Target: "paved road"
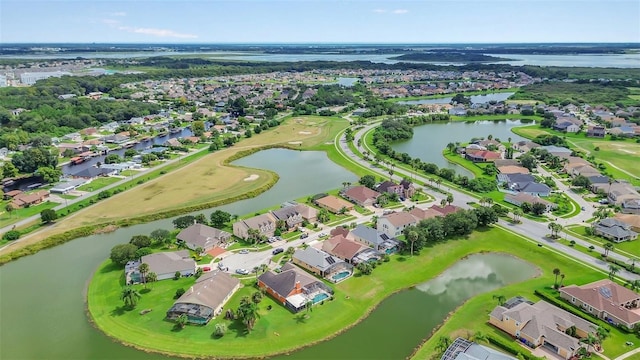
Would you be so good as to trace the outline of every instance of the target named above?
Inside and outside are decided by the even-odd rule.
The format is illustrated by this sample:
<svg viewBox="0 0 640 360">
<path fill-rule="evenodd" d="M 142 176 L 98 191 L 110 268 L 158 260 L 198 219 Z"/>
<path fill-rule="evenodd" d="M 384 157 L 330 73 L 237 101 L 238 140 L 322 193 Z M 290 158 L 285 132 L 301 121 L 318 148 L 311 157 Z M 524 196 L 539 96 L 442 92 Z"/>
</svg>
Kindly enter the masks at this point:
<svg viewBox="0 0 640 360">
<path fill-rule="evenodd" d="M 203 147 L 203 148 L 180 156 L 162 163 L 154 167 L 139 172 L 131 176 L 126 177 L 121 180 L 91 192 L 88 192 L 76 198 L 67 200 L 64 203 L 52 208 L 57 211 L 64 209 L 66 207 L 82 201 L 103 191 L 109 190 L 121 185 L 122 184 L 129 181 L 146 176 L 149 172 L 157 170 L 182 160 L 186 157 L 202 151 L 208 151 L 208 147 Z M 37 214 L 1 228 L 0 229 L 0 233 L 4 234 L 4 233 L 17 227 L 21 227 L 40 220 L 40 215 Z M 24 239 L 29 238 L 26 236 L 11 242 L 0 248 L 2 250 L 14 246 Z"/>
<path fill-rule="evenodd" d="M 548 228 L 548 223 L 543 223 L 537 222 L 523 218 L 521 224 L 515 225 L 502 221 L 497 225 L 512 232 L 522 235 L 544 246 L 547 246 L 557 251 L 568 255 L 585 263 L 594 268 L 609 272 L 608 263 L 583 253 L 573 248 L 551 240 L 546 237 L 550 232 Z M 384 177 L 388 176 L 387 169 L 379 166 L 375 166 L 361 158 L 352 152 L 347 143 L 343 134 L 341 138 L 336 140 L 336 145 L 354 162 L 379 174 Z M 470 208 L 468 202 L 478 202 L 478 198 L 452 188 L 445 188 L 445 190 L 451 193 L 454 197 L 454 205 L 466 208 Z M 394 178 L 399 181 L 404 177 L 412 177 L 424 183 L 428 182 L 427 178 L 421 175 L 412 174 L 402 169 L 396 168 Z M 640 280 L 640 275 L 632 273 L 623 269 L 616 275 L 626 280 Z M 366 126 L 354 133 L 354 144 L 358 144 L 365 132 L 377 125 L 375 124 Z M 570 241 L 572 240 L 582 246 L 588 247 L 592 244 L 585 241 L 566 234 L 565 238 Z M 625 256 L 615 253 L 609 253 L 609 256 L 618 260 L 630 263 L 629 258 Z M 372 149 L 366 148 L 365 141 L 360 141 L 361 145 L 358 150 L 361 152 L 367 151 L 373 153 Z M 435 196 L 438 202 L 446 196 L 436 192 L 431 192 L 431 195 Z M 594 253 L 604 253 L 604 249 L 599 246 L 594 246 Z"/>
</svg>

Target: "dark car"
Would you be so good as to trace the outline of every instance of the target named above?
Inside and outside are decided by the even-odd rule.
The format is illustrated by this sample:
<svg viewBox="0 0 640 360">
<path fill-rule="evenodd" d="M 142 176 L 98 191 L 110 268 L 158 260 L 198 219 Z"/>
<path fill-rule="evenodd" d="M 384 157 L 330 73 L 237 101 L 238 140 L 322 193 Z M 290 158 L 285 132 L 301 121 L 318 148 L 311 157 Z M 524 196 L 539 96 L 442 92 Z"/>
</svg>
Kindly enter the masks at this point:
<svg viewBox="0 0 640 360">
<path fill-rule="evenodd" d="M 280 253 L 284 252 L 284 249 L 280 248 L 277 248 L 273 250 L 272 253 L 274 255 L 276 255 Z"/>
<path fill-rule="evenodd" d="M 302 233 L 300 237 L 302 239 L 304 239 L 308 237 L 309 235 L 306 233 Z"/>
</svg>

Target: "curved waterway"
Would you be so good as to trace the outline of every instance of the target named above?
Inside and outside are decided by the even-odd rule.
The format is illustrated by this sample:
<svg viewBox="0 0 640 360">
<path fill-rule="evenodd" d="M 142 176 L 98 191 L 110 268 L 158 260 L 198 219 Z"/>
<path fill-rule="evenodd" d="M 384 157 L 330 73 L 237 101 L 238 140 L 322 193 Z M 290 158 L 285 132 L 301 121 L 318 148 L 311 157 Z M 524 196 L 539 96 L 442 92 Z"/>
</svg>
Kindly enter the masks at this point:
<svg viewBox="0 0 640 360">
<path fill-rule="evenodd" d="M 512 283 L 523 281 L 536 276 L 537 270 L 533 265 L 512 256 L 503 254 L 490 253 L 488 254 L 475 254 L 457 262 L 436 278 L 410 289 L 397 293 L 384 300 L 372 314 L 353 328 L 331 340 L 289 355 L 275 358 L 280 360 L 288 359 L 405 359 L 422 340 L 430 335 L 433 329 L 443 322 L 447 315 L 473 296 L 499 288 Z"/>
<path fill-rule="evenodd" d="M 157 359 L 163 357 L 138 351 L 113 342 L 89 324 L 85 311 L 83 291 L 91 275 L 102 261 L 109 256 L 110 249 L 116 244 L 126 242 L 134 235 L 147 234 L 158 228 L 172 229 L 171 219 L 167 219 L 120 229 L 112 233 L 84 237 L 15 261 L 0 267 L 0 359 Z M 325 153 L 272 149 L 255 153 L 233 163 L 238 165 L 272 170 L 280 175 L 279 182 L 266 192 L 254 198 L 237 202 L 220 207 L 226 211 L 237 214 L 249 213 L 290 200 L 340 187 L 344 181 L 356 182 L 357 177 L 329 160 Z M 211 211 L 197 211 L 208 216 Z"/>
<path fill-rule="evenodd" d="M 414 136 L 409 140 L 392 143 L 392 148 L 396 151 L 402 153 L 407 153 L 414 158 L 420 158 L 423 162 L 436 164 L 440 168 L 444 167 L 453 169 L 459 174 L 473 178 L 473 174 L 461 166 L 449 162 L 443 157 L 442 152 L 446 147 L 448 143 L 457 143 L 455 142 L 467 143 L 473 138 L 486 138 L 491 134 L 495 140 L 507 141 L 510 137 L 512 142 L 526 140 L 511 131 L 512 127 L 522 126 L 525 122 L 518 120 L 502 120 L 497 121 L 456 122 L 436 123 L 422 125 L 414 128 Z"/>
</svg>

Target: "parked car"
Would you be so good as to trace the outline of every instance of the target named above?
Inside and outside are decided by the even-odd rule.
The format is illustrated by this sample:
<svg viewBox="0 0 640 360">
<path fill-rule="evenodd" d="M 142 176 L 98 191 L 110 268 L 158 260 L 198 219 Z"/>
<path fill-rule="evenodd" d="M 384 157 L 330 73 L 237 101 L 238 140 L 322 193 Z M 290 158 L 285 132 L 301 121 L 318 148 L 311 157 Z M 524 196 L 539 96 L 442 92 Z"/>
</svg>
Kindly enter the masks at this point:
<svg viewBox="0 0 640 360">
<path fill-rule="evenodd" d="M 249 252 L 249 250 L 247 249 L 243 249 L 239 251 L 239 254 L 248 254 Z"/>
<path fill-rule="evenodd" d="M 272 253 L 274 255 L 280 254 L 280 253 L 284 252 L 284 249 L 282 248 L 277 248 L 273 250 Z"/>
<path fill-rule="evenodd" d="M 302 233 L 300 237 L 302 239 L 304 239 L 308 237 L 309 235 L 306 233 Z"/>
<path fill-rule="evenodd" d="M 211 267 L 205 266 L 207 267 L 202 267 L 202 270 L 205 272 L 211 271 Z"/>
<path fill-rule="evenodd" d="M 249 273 L 250 272 L 245 269 L 241 269 L 243 268 L 240 269 L 236 269 L 235 273 L 242 275 L 248 275 Z"/>
<path fill-rule="evenodd" d="M 223 263 L 218 263 L 218 269 L 223 271 L 227 271 L 228 269 L 228 267 L 224 266 Z"/>
</svg>

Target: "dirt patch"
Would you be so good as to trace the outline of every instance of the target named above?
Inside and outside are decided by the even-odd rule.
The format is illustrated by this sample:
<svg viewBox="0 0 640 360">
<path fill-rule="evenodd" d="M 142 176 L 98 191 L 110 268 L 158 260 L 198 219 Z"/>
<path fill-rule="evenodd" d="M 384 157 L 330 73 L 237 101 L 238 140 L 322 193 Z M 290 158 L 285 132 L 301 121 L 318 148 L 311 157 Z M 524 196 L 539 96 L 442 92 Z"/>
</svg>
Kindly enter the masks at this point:
<svg viewBox="0 0 640 360">
<path fill-rule="evenodd" d="M 251 174 L 251 175 L 243 179 L 245 181 L 254 181 L 258 179 L 259 177 L 259 175 L 255 174 Z"/>
<path fill-rule="evenodd" d="M 313 132 L 305 131 L 299 131 L 299 134 L 304 135 L 311 135 L 312 133 Z"/>
<path fill-rule="evenodd" d="M 110 233 L 118 229 L 118 226 L 114 225 L 107 225 L 107 226 L 94 230 L 93 234 L 101 234 Z"/>
<path fill-rule="evenodd" d="M 293 142 L 288 142 L 288 144 L 298 145 L 303 143 L 301 142 L 303 141 L 291 141 Z"/>
</svg>

